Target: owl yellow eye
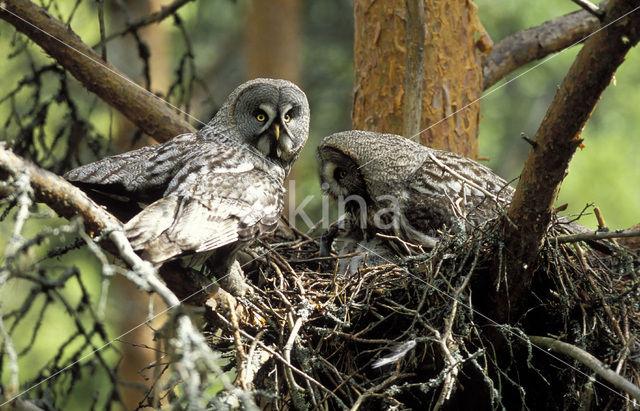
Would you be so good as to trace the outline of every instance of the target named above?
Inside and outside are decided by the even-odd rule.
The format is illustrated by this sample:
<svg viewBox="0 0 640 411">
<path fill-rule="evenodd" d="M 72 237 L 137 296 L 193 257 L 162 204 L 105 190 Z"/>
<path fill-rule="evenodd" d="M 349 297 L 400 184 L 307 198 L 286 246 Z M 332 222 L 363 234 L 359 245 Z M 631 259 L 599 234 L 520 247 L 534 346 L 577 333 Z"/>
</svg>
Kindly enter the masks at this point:
<svg viewBox="0 0 640 411">
<path fill-rule="evenodd" d="M 263 113 L 259 113 L 256 115 L 256 119 L 260 122 L 262 122 L 266 121 L 266 115 Z"/>
<path fill-rule="evenodd" d="M 291 120 L 291 116 L 289 114 L 285 114 L 283 117 L 283 120 L 287 123 Z"/>
</svg>

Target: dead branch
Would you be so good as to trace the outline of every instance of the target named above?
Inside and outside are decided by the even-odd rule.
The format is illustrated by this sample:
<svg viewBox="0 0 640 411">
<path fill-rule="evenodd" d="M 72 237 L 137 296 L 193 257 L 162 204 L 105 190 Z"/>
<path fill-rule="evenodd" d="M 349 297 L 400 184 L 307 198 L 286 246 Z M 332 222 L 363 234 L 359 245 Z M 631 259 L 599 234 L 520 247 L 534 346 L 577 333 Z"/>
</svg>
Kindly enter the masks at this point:
<svg viewBox="0 0 640 411">
<path fill-rule="evenodd" d="M 528 63 L 542 58 L 548 55 L 562 50 L 573 45 L 590 34 L 598 28 L 600 22 L 597 17 L 584 10 L 580 10 L 545 22 L 538 26 L 517 32 L 505 38 L 495 45 L 488 57 L 483 62 L 483 89 L 489 88 L 510 73 Z"/>
<path fill-rule="evenodd" d="M 59 215 L 68 219 L 75 216 L 81 216 L 84 221 L 86 230 L 91 236 L 95 236 L 107 227 L 121 227 L 120 221 L 94 202 L 83 192 L 60 177 L 48 171 L 42 169 L 30 162 L 21 158 L 5 148 L 0 147 L 0 168 L 12 175 L 16 175 L 21 172 L 27 172 L 34 192 L 35 201 L 46 203 Z"/>
<path fill-rule="evenodd" d="M 43 9 L 28 0 L 13 0 L 0 4 L 0 18 L 11 24 L 41 47 L 59 64 L 71 73 L 85 87 L 122 113 L 146 133 L 161 142 L 180 134 L 196 131 L 195 129 L 172 110 L 160 99 L 130 80 L 113 66 L 106 62 L 80 39 L 70 28 L 54 18 Z"/>
<path fill-rule="evenodd" d="M 536 147 L 530 150 L 508 213 L 510 224 L 505 224 L 504 234 L 505 248 L 505 269 L 510 285 L 508 290 L 503 289 L 494 294 L 495 307 L 491 307 L 494 320 L 506 321 L 516 313 L 510 313 L 510 307 L 522 306 L 520 299 L 531 283 L 543 237 L 551 220 L 554 202 L 570 160 L 581 141 L 580 133 L 603 91 L 609 84 L 617 68 L 624 60 L 625 55 L 640 39 L 640 13 L 634 11 L 634 5 L 621 1 L 611 1 L 607 8 L 603 28 L 587 40 L 561 85 L 535 137 Z M 502 273 L 496 268 L 493 283 L 497 283 Z M 500 267 L 500 262 L 496 261 L 493 267 Z"/>
<path fill-rule="evenodd" d="M 94 234 L 105 234 L 115 247 L 121 259 L 130 266 L 132 270 L 122 270 L 123 274 L 143 290 L 152 291 L 159 295 L 170 309 L 181 306 L 181 301 L 159 278 L 154 267 L 136 254 L 125 235 L 120 222 L 90 199 L 81 191 L 58 176 L 22 159 L 0 146 L 0 176 L 11 175 L 20 178 L 28 178 L 36 200 L 45 203 L 61 215 L 67 217 L 79 215 L 85 218 L 87 229 Z M 197 404 L 202 400 L 199 396 L 202 379 L 198 367 L 202 364 L 225 382 L 226 377 L 217 364 L 217 359 L 203 337 L 188 317 L 175 309 L 172 319 L 176 337 L 170 339 L 170 345 L 177 354 L 175 366 L 185 386 L 185 397 L 190 403 Z M 256 409 L 247 393 L 241 393 L 240 398 L 249 409 Z M 219 298 L 233 299 L 233 297 L 220 293 Z M 228 382 L 224 385 L 230 390 L 234 389 Z"/>
<path fill-rule="evenodd" d="M 533 344 L 545 347 L 562 354 L 567 355 L 583 364 L 591 369 L 604 379 L 616 387 L 631 395 L 631 396 L 640 402 L 640 388 L 625 378 L 613 371 L 595 357 L 587 352 L 575 346 L 552 338 L 539 336 L 528 336 Z"/>
<path fill-rule="evenodd" d="M 307 374 L 303 371 L 299 369 L 289 362 L 280 354 L 263 343 L 245 331 L 240 328 L 240 333 L 246 338 L 256 343 L 264 350 L 279 361 L 289 369 L 299 375 L 324 391 L 331 396 L 339 400 L 339 399 L 334 393 L 312 377 Z M 228 319 L 218 313 L 214 313 L 223 324 L 231 325 Z"/>
<path fill-rule="evenodd" d="M 626 230 L 604 231 L 597 231 L 566 235 L 550 238 L 550 241 L 561 243 L 568 243 L 603 239 L 607 239 L 635 237 L 640 237 L 640 230 L 636 229 L 637 230 Z"/>
<path fill-rule="evenodd" d="M 27 174 L 33 191 L 34 199 L 38 202 L 45 203 L 59 215 L 68 219 L 79 216 L 83 219 L 86 231 L 93 237 L 106 232 L 115 249 L 109 244 L 102 244 L 111 252 L 117 251 L 121 258 L 132 267 L 138 265 L 143 261 L 131 248 L 122 231 L 122 223 L 116 218 L 88 197 L 85 193 L 62 178 L 28 161 L 21 158 L 10 151 L 0 146 L 0 169 L 11 175 Z M 202 303 L 209 297 L 218 299 L 233 298 L 229 296 L 208 280 L 205 281 L 193 273 L 187 274 L 183 268 L 178 274 L 170 270 L 163 270 L 163 278 L 174 291 L 183 299 L 189 297 L 201 296 L 190 301 L 196 301 Z M 181 302 L 171 292 L 172 297 L 165 293 L 163 297 L 170 306 Z M 162 288 L 166 286 L 159 281 L 154 290 L 160 294 Z M 7 194 L 7 190 L 1 190 Z M 147 278 L 146 282 L 152 281 Z M 207 290 L 202 294 L 203 289 Z"/>
<path fill-rule="evenodd" d="M 179 305 L 180 301 L 159 281 L 152 279 L 155 275 L 150 264 L 142 260 L 134 251 L 124 235 L 121 222 L 93 201 L 83 192 L 62 178 L 48 171 L 42 169 L 34 164 L 19 157 L 0 146 L 0 168 L 9 174 L 16 176 L 21 173 L 28 176 L 36 201 L 45 203 L 60 215 L 68 219 L 75 216 L 79 216 L 83 218 L 87 232 L 93 237 L 104 231 L 109 231 L 108 236 L 115 246 L 122 259 L 145 278 L 146 282 L 162 297 L 169 306 Z"/>
</svg>

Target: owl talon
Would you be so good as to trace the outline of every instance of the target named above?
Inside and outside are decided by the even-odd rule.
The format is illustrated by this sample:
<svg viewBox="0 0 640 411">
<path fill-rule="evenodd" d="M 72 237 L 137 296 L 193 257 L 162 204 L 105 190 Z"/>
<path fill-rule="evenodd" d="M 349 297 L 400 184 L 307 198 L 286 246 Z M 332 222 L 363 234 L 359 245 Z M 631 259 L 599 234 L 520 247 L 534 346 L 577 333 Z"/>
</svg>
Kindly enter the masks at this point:
<svg viewBox="0 0 640 411">
<path fill-rule="evenodd" d="M 252 294 L 252 289 L 246 282 L 244 273 L 238 261 L 235 261 L 229 268 L 226 274 L 221 276 L 217 280 L 218 284 L 226 291 L 236 297 L 243 297 L 248 294 Z"/>
</svg>

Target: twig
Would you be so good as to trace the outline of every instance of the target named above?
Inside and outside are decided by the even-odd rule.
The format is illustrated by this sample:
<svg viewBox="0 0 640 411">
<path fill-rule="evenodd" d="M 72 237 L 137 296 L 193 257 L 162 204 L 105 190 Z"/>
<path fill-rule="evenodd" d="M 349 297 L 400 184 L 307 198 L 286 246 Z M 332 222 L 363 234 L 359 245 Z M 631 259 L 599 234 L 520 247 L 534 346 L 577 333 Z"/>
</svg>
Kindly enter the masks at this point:
<svg viewBox="0 0 640 411">
<path fill-rule="evenodd" d="M 599 207 L 594 207 L 594 213 L 598 222 L 598 231 L 609 231 L 606 222 L 602 213 Z M 615 246 L 619 246 L 618 242 L 614 239 L 610 240 Z"/>
<path fill-rule="evenodd" d="M 336 256 L 317 257 L 313 257 L 308 259 L 299 259 L 301 260 L 289 259 L 288 261 L 290 264 L 295 263 L 307 263 L 319 261 L 334 261 L 334 260 L 350 258 L 361 254 L 361 252 L 352 252 L 354 253 L 343 254 Z"/>
<path fill-rule="evenodd" d="M 36 200 L 46 203 L 59 214 L 66 217 L 81 215 L 85 220 L 85 225 L 94 235 L 98 233 L 107 237 L 115 247 L 121 259 L 130 266 L 132 270 L 121 270 L 123 274 L 144 290 L 150 290 L 158 294 L 170 309 L 180 306 L 181 302 L 173 293 L 158 277 L 152 264 L 144 260 L 136 254 L 125 235 L 120 222 L 114 217 L 92 201 L 81 191 L 63 179 L 24 160 L 0 146 L 0 168 L 14 176 L 27 176 Z M 202 399 L 199 395 L 202 383 L 198 366 L 202 363 L 218 377 L 224 380 L 226 377 L 216 364 L 217 359 L 205 342 L 204 338 L 194 326 L 188 316 L 174 310 L 174 321 L 177 337 L 169 340 L 172 347 L 179 353 L 175 366 L 185 384 L 185 396 L 195 408 Z M 248 393 L 238 394 L 247 408 L 256 409 Z M 234 387 L 229 385 L 230 390 Z"/>
<path fill-rule="evenodd" d="M 452 329 L 457 312 L 458 302 L 458 297 L 468 284 L 473 273 L 479 254 L 475 253 L 475 258 L 469 271 L 462 284 L 456 289 L 452 299 L 452 305 L 451 312 L 445 320 L 445 329 L 441 336 L 436 332 L 436 338 L 445 358 L 445 364 L 451 368 L 445 375 L 442 389 L 439 397 L 433 409 L 438 410 L 450 397 L 454 390 L 456 381 L 459 371 L 459 365 L 461 361 L 453 356 L 449 348 L 449 341 L 453 340 L 452 335 Z"/>
<path fill-rule="evenodd" d="M 4 403 L 4 400 L 14 398 L 18 392 L 20 386 L 19 383 L 19 375 L 18 356 L 15 350 L 10 334 L 6 331 L 3 319 L 3 314 L 2 307 L 0 304 L 0 335 L 2 338 L 2 348 L 6 355 L 8 364 L 7 369 L 8 367 L 9 376 L 5 388 L 1 394 L 0 398 L 0 402 Z"/>
<path fill-rule="evenodd" d="M 160 11 L 155 12 L 133 21 L 127 23 L 127 27 L 121 31 L 108 35 L 104 41 L 105 43 L 115 38 L 131 32 L 133 32 L 143 27 L 151 24 L 160 22 L 166 18 L 175 14 L 180 7 L 194 0 L 177 0 L 165 6 L 162 6 Z"/>
<path fill-rule="evenodd" d="M 390 377 L 386 379 L 379 384 L 369 389 L 360 395 L 359 396 L 350 409 L 350 411 L 356 411 L 362 404 L 365 399 L 371 396 L 378 391 L 382 390 L 393 382 L 399 379 L 404 378 L 408 374 L 395 374 Z"/>
<path fill-rule="evenodd" d="M 613 371 L 595 357 L 587 352 L 575 346 L 552 338 L 539 336 L 529 336 L 529 338 L 534 345 L 546 347 L 554 351 L 567 355 L 591 369 L 604 379 L 619 389 L 629 394 L 638 401 L 640 401 L 640 388 L 623 377 Z"/>
<path fill-rule="evenodd" d="M 287 362 L 291 363 L 291 352 L 293 345 L 302 325 L 303 321 L 303 317 L 298 317 L 295 322 L 293 326 L 289 337 L 283 349 L 283 353 L 285 358 Z M 298 403 L 297 402 L 297 398 L 300 396 L 299 391 L 303 389 L 298 385 L 293 377 L 293 373 L 289 367 L 284 367 L 285 377 L 289 385 L 291 392 L 291 394 L 294 399 L 294 404 Z"/>
<path fill-rule="evenodd" d="M 83 192 L 55 174 L 42 169 L 32 163 L 21 158 L 10 151 L 0 146 L 0 168 L 15 176 L 22 172 L 28 173 L 30 183 L 34 191 L 35 201 L 43 202 L 50 206 L 58 215 L 68 218 L 78 215 L 82 217 L 85 223 L 85 228 L 90 235 L 94 236 L 108 225 L 114 227 L 120 225 L 118 220 L 94 202 Z"/>
<path fill-rule="evenodd" d="M 247 357 L 244 349 L 241 337 L 239 330 L 240 328 L 237 316 L 235 310 L 228 310 L 231 318 L 231 322 L 233 329 L 233 334 L 236 356 L 236 364 L 238 365 L 238 369 L 236 381 L 239 381 L 244 391 L 247 391 L 248 387 L 247 382 L 245 379 L 245 371 L 246 369 L 244 365 Z M 233 304 L 229 300 L 229 305 Z"/>
<path fill-rule="evenodd" d="M 604 295 L 593 279 L 593 271 L 589 267 L 582 249 L 579 245 L 575 245 L 574 247 L 577 253 L 585 274 L 587 280 L 596 294 L 597 294 L 601 301 L 606 314 L 613 325 L 616 332 L 621 341 L 623 346 L 627 346 L 627 341 L 620 327 L 619 323 L 614 316 L 613 312 L 608 304 Z"/>
<path fill-rule="evenodd" d="M 265 344 L 241 329 L 241 334 L 252 341 L 256 341 L 260 347 L 283 363 L 285 366 L 289 367 L 292 371 L 306 379 L 329 394 L 333 397 L 340 403 L 343 403 L 336 394 L 327 388 L 322 384 L 307 374 L 296 367 L 288 361 L 281 355 L 272 349 L 265 345 Z M 228 325 L 229 325 L 229 321 L 223 316 L 219 313 L 216 314 L 219 320 Z"/>
</svg>

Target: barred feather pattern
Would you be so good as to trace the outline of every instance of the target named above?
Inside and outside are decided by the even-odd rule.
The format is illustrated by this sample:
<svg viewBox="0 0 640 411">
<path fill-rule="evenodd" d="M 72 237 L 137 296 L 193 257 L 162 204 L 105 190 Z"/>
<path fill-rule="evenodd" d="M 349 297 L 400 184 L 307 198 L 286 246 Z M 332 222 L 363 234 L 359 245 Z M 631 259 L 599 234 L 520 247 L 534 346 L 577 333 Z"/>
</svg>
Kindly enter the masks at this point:
<svg viewBox="0 0 640 411">
<path fill-rule="evenodd" d="M 432 248 L 443 231 L 451 230 L 463 232 L 499 215 L 510 202 L 515 190 L 507 182 L 488 168 L 472 160 L 450 152 L 428 148 L 401 136 L 363 131 L 346 131 L 326 137 L 318 147 L 317 156 L 320 166 L 320 178 L 327 192 L 335 198 L 345 198 L 356 195 L 364 199 L 366 206 L 365 210 L 354 201 L 347 202 L 346 209 L 353 214 L 365 213 L 366 219 L 351 216 L 351 220 L 365 222 L 359 224 L 359 233 L 353 235 L 369 241 L 378 233 L 396 236 L 402 240 Z"/>
<path fill-rule="evenodd" d="M 182 134 L 163 144 L 143 148 L 103 159 L 69 171 L 64 177 L 98 198 L 120 203 L 125 207 L 142 209 L 124 224 L 126 233 L 134 249 L 140 250 L 146 259 L 157 265 L 175 258 L 189 256 L 190 265 L 202 262 L 216 250 L 224 250 L 225 255 L 220 257 L 227 265 L 232 263 L 231 254 L 260 235 L 275 230 L 284 202 L 284 180 L 308 136 L 309 112 L 305 94 L 292 83 L 282 80 L 258 79 L 243 84 L 232 93 L 211 122 L 196 133 Z M 264 109 L 264 116 L 257 119 L 255 113 Z M 274 135 L 273 129 L 283 130 Z M 271 124 L 280 124 L 279 129 Z"/>
</svg>

